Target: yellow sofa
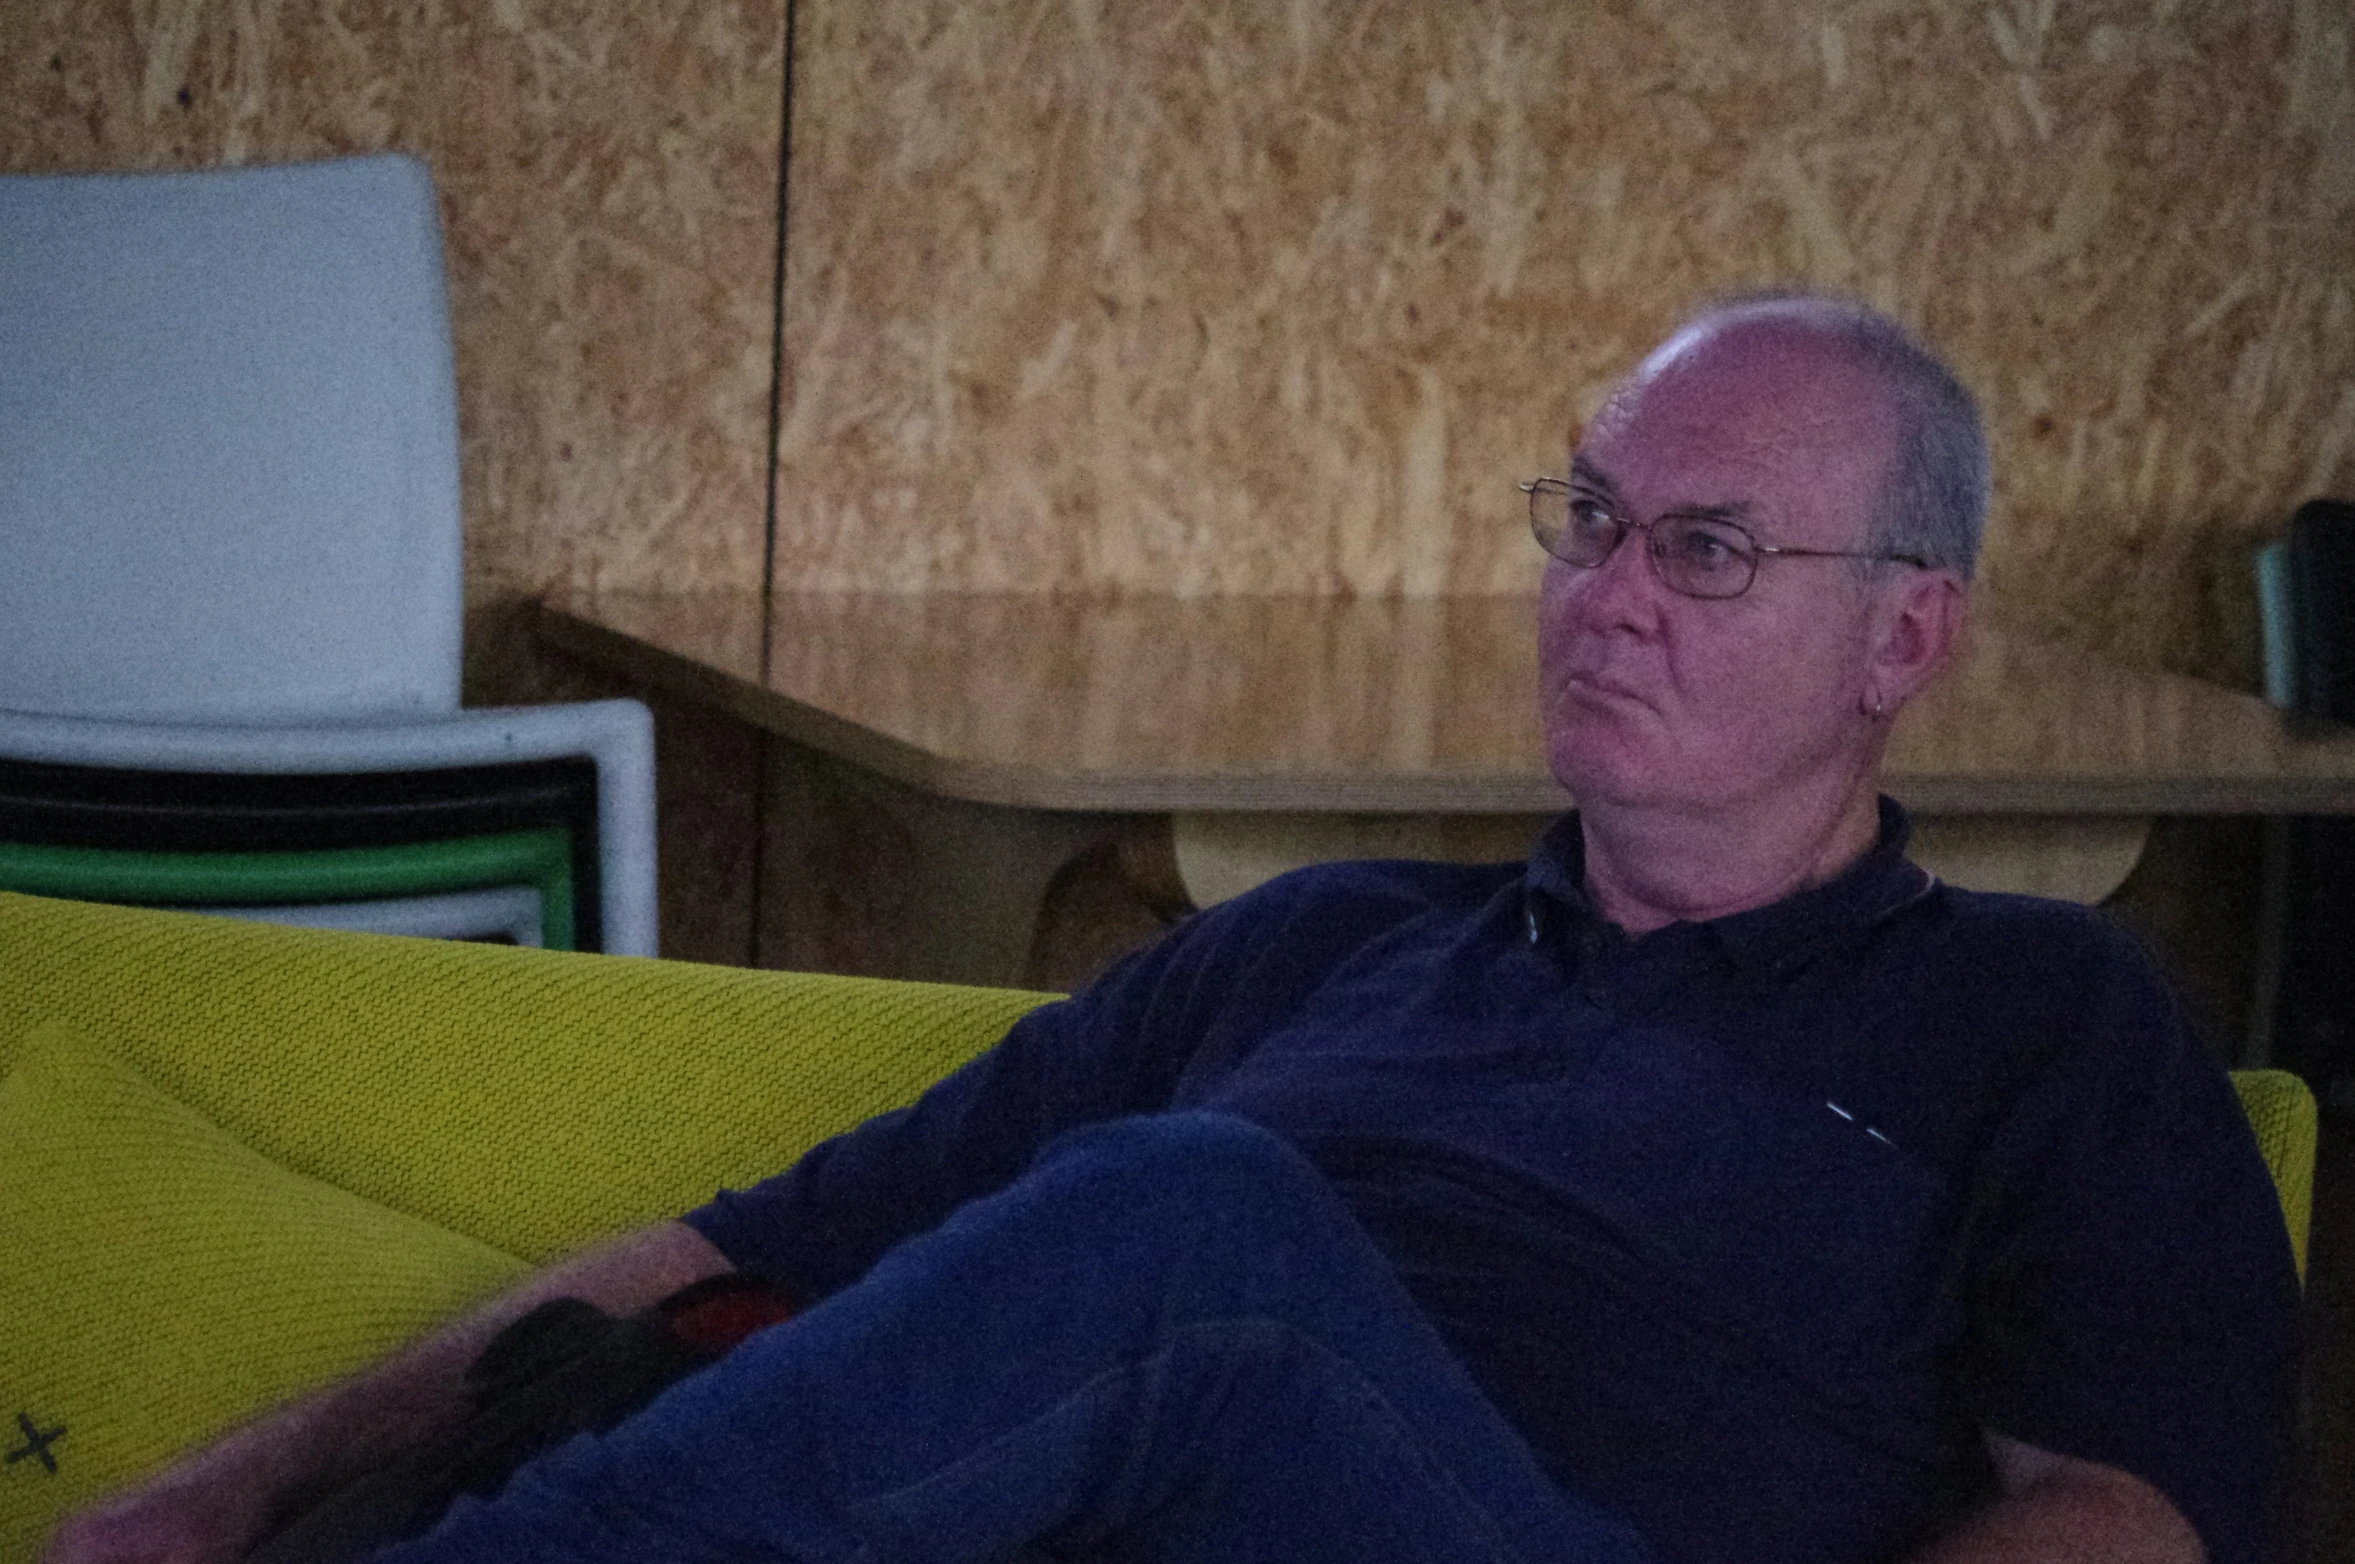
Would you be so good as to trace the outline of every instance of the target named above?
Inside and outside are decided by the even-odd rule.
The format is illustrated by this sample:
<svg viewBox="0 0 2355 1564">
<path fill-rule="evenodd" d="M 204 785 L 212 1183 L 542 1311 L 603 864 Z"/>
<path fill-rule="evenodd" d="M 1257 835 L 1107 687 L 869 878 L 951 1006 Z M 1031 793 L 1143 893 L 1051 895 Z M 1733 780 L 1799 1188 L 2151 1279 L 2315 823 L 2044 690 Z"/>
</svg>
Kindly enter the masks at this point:
<svg viewBox="0 0 2355 1564">
<path fill-rule="evenodd" d="M 0 1564 L 27 1559 L 56 1516 L 270 1402 L 352 1369 L 544 1261 L 781 1169 L 817 1140 L 901 1101 L 992 1042 L 1041 995 L 309 931 L 0 894 Z M 2296 1077 L 2261 1071 L 2238 1082 L 2275 1170 L 2302 1262 L 2313 1152 L 2313 1103 Z"/>
<path fill-rule="evenodd" d="M 536 1264 L 778 1170 L 824 1136 L 898 1103 L 992 1042 L 1041 995 L 342 934 L 0 894 L 0 1564 L 27 1558 L 55 1516 L 269 1402 L 358 1365 Z"/>
</svg>

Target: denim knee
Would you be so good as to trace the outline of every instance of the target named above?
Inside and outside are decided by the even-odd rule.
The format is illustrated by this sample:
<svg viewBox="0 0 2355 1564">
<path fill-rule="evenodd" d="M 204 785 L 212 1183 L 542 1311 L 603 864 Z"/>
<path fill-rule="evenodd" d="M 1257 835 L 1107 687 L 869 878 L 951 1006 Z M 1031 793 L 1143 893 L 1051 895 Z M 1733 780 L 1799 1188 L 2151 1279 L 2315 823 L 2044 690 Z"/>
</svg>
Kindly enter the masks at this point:
<svg viewBox="0 0 2355 1564">
<path fill-rule="evenodd" d="M 1074 1131 L 1053 1143 L 1041 1155 L 1037 1171 L 1079 1176 L 1134 1218 L 1159 1209 L 1196 1215 L 1256 1213 L 1273 1216 L 1331 1218 L 1345 1213 L 1320 1173 L 1290 1141 L 1256 1123 L 1230 1114 L 1207 1110 L 1185 1110 L 1120 1119 Z"/>
</svg>

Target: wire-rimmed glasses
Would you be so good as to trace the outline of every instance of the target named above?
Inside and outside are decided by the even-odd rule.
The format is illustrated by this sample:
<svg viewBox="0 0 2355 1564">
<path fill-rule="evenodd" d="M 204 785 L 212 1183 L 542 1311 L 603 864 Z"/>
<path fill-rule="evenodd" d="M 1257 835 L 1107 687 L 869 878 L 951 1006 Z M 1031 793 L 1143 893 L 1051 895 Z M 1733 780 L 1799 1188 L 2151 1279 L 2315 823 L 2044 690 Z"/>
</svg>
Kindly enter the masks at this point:
<svg viewBox="0 0 2355 1564">
<path fill-rule="evenodd" d="M 1572 566 L 1593 569 L 1606 561 L 1631 529 L 1645 532 L 1651 560 L 1663 584 L 1684 595 L 1705 600 L 1738 597 L 1753 583 L 1761 557 L 1845 558 L 1874 560 L 1930 568 L 1921 556 L 1883 551 L 1826 550 L 1761 544 L 1741 525 L 1708 513 L 1672 512 L 1648 522 L 1634 522 L 1603 496 L 1563 478 L 1543 477 L 1518 485 L 1529 497 L 1531 527 L 1537 542 L 1550 555 Z"/>
</svg>

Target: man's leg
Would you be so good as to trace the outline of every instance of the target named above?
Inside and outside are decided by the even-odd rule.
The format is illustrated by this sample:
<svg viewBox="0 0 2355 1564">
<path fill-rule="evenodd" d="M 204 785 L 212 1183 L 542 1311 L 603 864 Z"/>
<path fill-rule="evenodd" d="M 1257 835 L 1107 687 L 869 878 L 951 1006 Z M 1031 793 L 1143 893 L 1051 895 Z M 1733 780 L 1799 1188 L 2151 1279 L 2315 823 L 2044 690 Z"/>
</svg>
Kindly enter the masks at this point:
<svg viewBox="0 0 2355 1564">
<path fill-rule="evenodd" d="M 763 1332 L 605 1437 L 578 1439 L 523 1471 L 494 1503 L 462 1502 L 430 1537 L 383 1555 L 387 1564 L 447 1559 L 785 1559 L 807 1564 L 1004 1560 L 1024 1547 L 1155 1560 L 1399 1560 L 1638 1564 L 1644 1552 L 1619 1522 L 1557 1490 L 1414 1309 L 1381 1256 L 1304 1158 L 1275 1136 L 1223 1115 L 1179 1114 L 1116 1122 L 1058 1140 L 1016 1184 L 893 1251 L 864 1281 L 789 1324 Z"/>
</svg>

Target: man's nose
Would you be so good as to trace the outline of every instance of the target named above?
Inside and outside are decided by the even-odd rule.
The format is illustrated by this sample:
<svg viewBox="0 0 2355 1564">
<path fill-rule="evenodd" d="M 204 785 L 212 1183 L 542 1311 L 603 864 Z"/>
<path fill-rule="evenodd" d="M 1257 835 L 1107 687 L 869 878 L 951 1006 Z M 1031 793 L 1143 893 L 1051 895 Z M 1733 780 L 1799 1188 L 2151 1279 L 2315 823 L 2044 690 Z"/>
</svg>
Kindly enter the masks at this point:
<svg viewBox="0 0 2355 1564">
<path fill-rule="evenodd" d="M 1638 528 L 1627 527 L 1611 552 L 1600 564 L 1590 567 L 1563 566 L 1584 579 L 1576 583 L 1576 595 L 1589 613 L 1600 620 L 1614 620 L 1646 626 L 1655 621 L 1662 593 L 1667 591 L 1649 554 L 1650 534 Z"/>
</svg>

